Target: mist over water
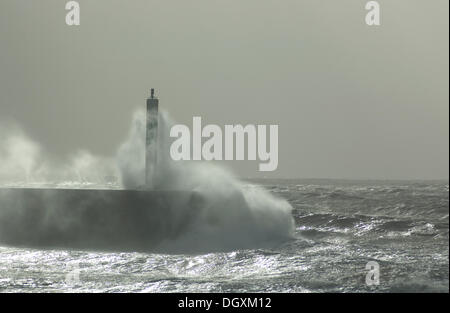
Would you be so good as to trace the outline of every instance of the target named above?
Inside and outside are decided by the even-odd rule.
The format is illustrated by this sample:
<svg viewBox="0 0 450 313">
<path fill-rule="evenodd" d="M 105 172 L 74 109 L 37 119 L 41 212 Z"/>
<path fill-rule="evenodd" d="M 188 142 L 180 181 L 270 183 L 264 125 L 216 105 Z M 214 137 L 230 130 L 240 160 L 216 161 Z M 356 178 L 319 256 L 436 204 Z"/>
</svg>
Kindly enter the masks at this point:
<svg viewBox="0 0 450 313">
<path fill-rule="evenodd" d="M 158 135 L 158 144 L 151 143 L 148 149 L 152 150 L 157 148 L 157 167 L 151 168 L 154 188 L 158 190 L 191 191 L 194 196 L 179 205 L 176 212 L 168 211 L 164 222 L 169 229 L 180 228 L 175 230 L 178 235 L 162 241 L 154 251 L 173 253 L 192 253 L 216 251 L 229 251 L 234 249 L 270 246 L 292 238 L 294 230 L 294 221 L 291 213 L 292 208 L 288 202 L 269 193 L 260 187 L 243 184 L 222 168 L 207 162 L 180 162 L 172 161 L 169 155 L 169 127 L 173 124 L 166 112 L 160 112 Z M 89 188 L 136 189 L 140 190 L 145 189 L 145 141 L 146 121 L 145 110 L 135 112 L 127 139 L 119 146 L 115 159 L 95 156 L 87 151 L 80 150 L 67 160 L 59 160 L 46 154 L 39 145 L 31 140 L 17 127 L 2 131 L 0 139 L 0 186 L 26 187 Z M 117 184 L 111 183 L 111 177 L 120 177 Z M 190 217 L 180 223 L 180 216 Z M 48 207 L 53 207 L 51 197 L 48 201 Z M 18 204 L 17 210 L 24 209 Z M 130 215 L 134 212 L 130 206 Z"/>
</svg>

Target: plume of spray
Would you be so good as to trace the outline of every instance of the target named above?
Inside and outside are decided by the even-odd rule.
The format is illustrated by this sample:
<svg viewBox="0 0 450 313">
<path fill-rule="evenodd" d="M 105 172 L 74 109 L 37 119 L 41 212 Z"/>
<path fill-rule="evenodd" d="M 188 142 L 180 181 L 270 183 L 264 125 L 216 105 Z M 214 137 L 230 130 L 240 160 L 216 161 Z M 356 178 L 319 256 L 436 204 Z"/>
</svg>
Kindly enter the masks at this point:
<svg viewBox="0 0 450 313">
<path fill-rule="evenodd" d="M 86 150 L 78 150 L 73 153 L 67 158 L 58 158 L 49 154 L 37 143 L 32 140 L 15 124 L 10 122 L 0 125 L 0 187 L 46 187 L 69 188 L 87 188 L 95 184 L 105 184 L 107 179 L 118 175 L 117 168 L 113 159 L 94 155 Z"/>
<path fill-rule="evenodd" d="M 194 218 L 187 221 L 183 224 L 179 236 L 164 241 L 157 249 L 163 252 L 191 252 L 224 251 L 242 248 L 250 248 L 270 246 L 281 242 L 293 237 L 294 223 L 291 212 L 293 207 L 286 201 L 276 197 L 260 187 L 245 184 L 236 179 L 232 174 L 214 164 L 207 162 L 173 161 L 169 154 L 170 149 L 169 130 L 173 123 L 166 111 L 160 111 L 157 146 L 153 142 L 147 149 L 157 149 L 157 166 L 154 173 L 150 173 L 155 179 L 154 185 L 157 189 L 168 190 L 180 190 L 189 191 L 199 195 L 197 199 L 197 211 Z M 134 115 L 132 125 L 127 139 L 118 150 L 117 160 L 121 181 L 124 188 L 138 188 L 144 184 L 145 162 L 144 157 L 146 116 L 144 111 L 137 111 Z M 183 209 L 192 210 L 191 206 L 186 203 Z"/>
<path fill-rule="evenodd" d="M 24 181 L 29 181 L 32 173 L 36 171 L 38 166 L 37 164 L 40 160 L 41 151 L 39 146 L 26 137 L 18 128 L 12 125 L 8 125 L 8 128 L 0 126 L 0 177 L 2 183 L 19 180 Z"/>
</svg>

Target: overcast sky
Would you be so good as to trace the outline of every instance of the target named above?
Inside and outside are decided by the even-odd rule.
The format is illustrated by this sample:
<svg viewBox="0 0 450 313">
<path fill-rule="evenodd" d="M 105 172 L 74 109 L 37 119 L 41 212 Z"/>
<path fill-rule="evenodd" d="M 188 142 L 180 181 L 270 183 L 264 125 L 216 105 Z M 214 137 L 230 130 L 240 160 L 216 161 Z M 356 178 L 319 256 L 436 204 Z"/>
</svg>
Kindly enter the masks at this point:
<svg viewBox="0 0 450 313">
<path fill-rule="evenodd" d="M 203 122 L 219 124 L 279 124 L 279 166 L 274 173 L 260 173 L 256 162 L 232 162 L 226 164 L 242 176 L 260 176 L 313 178 L 448 179 L 449 168 L 448 27 L 448 0 L 401 0 L 391 1 L 381 0 L 381 27 L 370 27 L 365 24 L 365 0 L 281 0 L 200 0 L 179 1 L 119 0 L 81 0 L 81 25 L 69 27 L 65 23 L 65 0 L 1 0 L 0 5 L 0 120 L 13 119 L 35 140 L 41 142 L 49 152 L 63 156 L 82 147 L 100 155 L 113 155 L 119 143 L 125 138 L 133 111 L 144 106 L 151 87 L 156 88 L 161 103 L 179 123 L 191 125 L 193 116 L 202 116 Z"/>
</svg>

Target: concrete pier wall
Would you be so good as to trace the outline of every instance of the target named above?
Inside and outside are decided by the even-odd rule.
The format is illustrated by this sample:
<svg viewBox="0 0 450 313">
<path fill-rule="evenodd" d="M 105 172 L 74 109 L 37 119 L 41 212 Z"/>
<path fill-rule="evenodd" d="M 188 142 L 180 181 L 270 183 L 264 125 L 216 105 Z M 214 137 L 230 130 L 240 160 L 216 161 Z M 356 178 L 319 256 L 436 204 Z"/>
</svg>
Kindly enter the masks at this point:
<svg viewBox="0 0 450 313">
<path fill-rule="evenodd" d="M 53 189 L 18 189 L 0 189 L 0 242 L 7 245 L 34 247 L 53 247 L 121 251 L 152 251 L 163 241 L 167 239 L 176 239 L 195 217 L 201 208 L 202 202 L 198 194 L 181 191 L 149 191 L 127 190 L 75 190 Z"/>
</svg>

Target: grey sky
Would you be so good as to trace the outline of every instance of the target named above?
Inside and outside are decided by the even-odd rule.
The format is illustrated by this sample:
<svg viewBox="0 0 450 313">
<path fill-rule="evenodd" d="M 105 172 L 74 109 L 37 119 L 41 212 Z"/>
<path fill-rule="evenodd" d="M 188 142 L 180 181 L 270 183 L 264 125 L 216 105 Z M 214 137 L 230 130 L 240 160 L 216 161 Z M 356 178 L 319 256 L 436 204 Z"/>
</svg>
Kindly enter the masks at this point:
<svg viewBox="0 0 450 313">
<path fill-rule="evenodd" d="M 381 27 L 368 27 L 364 21 L 366 0 L 296 0 L 292 1 L 240 0 L 225 1 L 199 0 L 180 1 L 114 0 L 79 1 L 81 8 L 81 26 L 70 27 L 65 24 L 65 1 L 57 0 L 50 1 L 2 0 L 0 4 L 0 120 L 12 119 L 18 122 L 33 139 L 42 143 L 51 153 L 66 155 L 75 149 L 84 148 L 101 155 L 112 155 L 127 133 L 132 113 L 137 107 L 144 107 L 150 86 L 156 88 L 161 103 L 179 123 L 191 124 L 193 115 L 202 116 L 203 122 L 221 125 L 233 123 L 279 124 L 279 166 L 275 173 L 258 173 L 257 162 L 233 162 L 225 164 L 243 176 L 340 178 L 417 179 L 448 178 L 449 167 L 448 28 L 448 0 L 381 1 Z"/>
</svg>

